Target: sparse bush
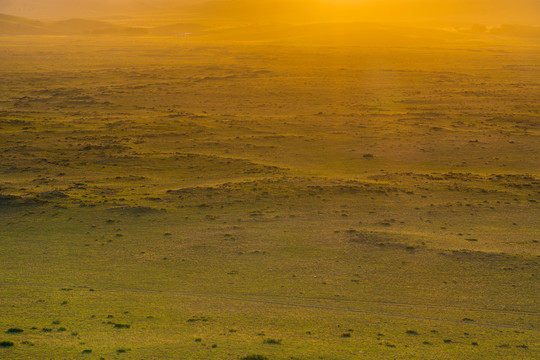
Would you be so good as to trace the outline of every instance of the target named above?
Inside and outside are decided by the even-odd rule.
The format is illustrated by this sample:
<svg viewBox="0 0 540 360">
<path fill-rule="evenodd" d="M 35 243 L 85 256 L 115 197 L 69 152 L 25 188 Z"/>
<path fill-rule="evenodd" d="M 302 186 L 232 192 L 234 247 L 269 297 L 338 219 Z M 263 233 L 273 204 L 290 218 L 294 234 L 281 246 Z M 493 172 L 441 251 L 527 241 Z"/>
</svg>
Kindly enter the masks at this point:
<svg viewBox="0 0 540 360">
<path fill-rule="evenodd" d="M 254 354 L 241 358 L 241 360 L 270 360 L 266 356 L 258 354 Z"/>
<path fill-rule="evenodd" d="M 88 354 L 92 353 L 92 350 L 90 349 L 86 349 L 82 351 L 82 354 Z"/>
<path fill-rule="evenodd" d="M 280 339 L 279 339 L 268 338 L 264 339 L 263 343 L 266 344 L 280 345 L 282 344 L 282 340 Z"/>
<path fill-rule="evenodd" d="M 14 343 L 10 341 L 3 341 L 1 342 L 0 343 L 0 348 L 6 348 L 14 346 Z"/>
<path fill-rule="evenodd" d="M 131 325 L 127 324 L 123 324 L 115 323 L 114 326 L 114 328 L 120 328 L 118 329 L 125 328 L 130 328 Z"/>
<path fill-rule="evenodd" d="M 410 335 L 419 335 L 419 333 L 417 331 L 413 330 L 407 330 L 406 333 Z"/>
<path fill-rule="evenodd" d="M 344 333 L 340 335 L 342 336 L 340 337 L 345 338 L 349 338 L 351 337 L 351 333 Z"/>
<path fill-rule="evenodd" d="M 7 330 L 6 333 L 14 334 L 19 333 L 23 333 L 21 332 L 25 331 L 19 328 L 11 328 Z"/>
<path fill-rule="evenodd" d="M 200 321 L 204 322 L 208 322 L 209 320 L 208 318 L 203 316 L 201 317 L 197 316 L 195 316 L 191 318 L 186 321 L 190 323 L 192 322 L 196 322 Z"/>
</svg>

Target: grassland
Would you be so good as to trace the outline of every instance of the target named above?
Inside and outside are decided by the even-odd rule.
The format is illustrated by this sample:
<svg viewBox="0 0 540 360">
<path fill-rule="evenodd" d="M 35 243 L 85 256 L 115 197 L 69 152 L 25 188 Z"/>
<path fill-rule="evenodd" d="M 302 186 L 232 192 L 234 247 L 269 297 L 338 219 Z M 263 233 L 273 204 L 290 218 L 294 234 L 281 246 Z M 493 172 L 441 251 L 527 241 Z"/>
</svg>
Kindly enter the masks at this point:
<svg viewBox="0 0 540 360">
<path fill-rule="evenodd" d="M 427 46 L 334 46 L 205 41 L 172 38 L 0 37 L 0 312 L 0 359 L 236 359 L 259 354 L 270 359 L 534 359 L 540 357 L 539 317 L 540 193 L 540 47 L 524 42 L 449 43 Z"/>
</svg>

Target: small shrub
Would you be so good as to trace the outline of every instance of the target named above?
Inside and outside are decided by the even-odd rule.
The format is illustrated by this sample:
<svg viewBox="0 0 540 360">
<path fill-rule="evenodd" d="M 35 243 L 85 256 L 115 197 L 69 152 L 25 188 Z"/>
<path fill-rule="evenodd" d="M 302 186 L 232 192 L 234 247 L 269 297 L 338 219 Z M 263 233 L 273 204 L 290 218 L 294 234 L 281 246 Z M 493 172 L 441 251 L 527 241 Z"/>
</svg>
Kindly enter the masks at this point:
<svg viewBox="0 0 540 360">
<path fill-rule="evenodd" d="M 245 357 L 241 358 L 241 360 L 270 360 L 266 356 L 258 354 L 251 354 L 253 355 L 248 355 Z"/>
<path fill-rule="evenodd" d="M 266 344 L 280 345 L 282 344 L 282 340 L 280 339 L 279 339 L 268 338 L 264 339 L 263 343 Z"/>
<path fill-rule="evenodd" d="M 409 335 L 419 335 L 419 333 L 417 331 L 413 330 L 408 330 L 405 332 Z"/>
<path fill-rule="evenodd" d="M 443 339 L 444 343 L 450 343 L 453 341 L 450 339 L 444 339 L 444 341 Z"/>
<path fill-rule="evenodd" d="M 10 341 L 3 341 L 1 342 L 0 343 L 0 348 L 6 348 L 14 346 L 14 343 Z"/>
<path fill-rule="evenodd" d="M 209 319 L 203 316 L 199 317 L 200 316 L 195 316 L 187 320 L 187 322 L 199 322 L 197 321 L 208 322 L 209 320 Z"/>
<path fill-rule="evenodd" d="M 117 350 L 117 353 L 125 353 L 131 350 L 132 349 L 126 348 L 121 348 Z"/>
<path fill-rule="evenodd" d="M 19 328 L 11 328 L 7 330 L 6 333 L 14 334 L 19 333 L 23 333 L 21 332 L 25 331 Z"/>
<path fill-rule="evenodd" d="M 349 338 L 351 337 L 351 333 L 344 333 L 340 335 L 342 336 L 340 337 L 345 338 Z"/>
<path fill-rule="evenodd" d="M 82 351 L 82 354 L 88 354 L 92 353 L 92 350 L 90 349 L 86 349 Z"/>
<path fill-rule="evenodd" d="M 130 328 L 131 325 L 127 324 L 121 324 L 115 323 L 114 326 L 114 328 L 120 328 L 118 329 L 125 328 Z"/>
</svg>

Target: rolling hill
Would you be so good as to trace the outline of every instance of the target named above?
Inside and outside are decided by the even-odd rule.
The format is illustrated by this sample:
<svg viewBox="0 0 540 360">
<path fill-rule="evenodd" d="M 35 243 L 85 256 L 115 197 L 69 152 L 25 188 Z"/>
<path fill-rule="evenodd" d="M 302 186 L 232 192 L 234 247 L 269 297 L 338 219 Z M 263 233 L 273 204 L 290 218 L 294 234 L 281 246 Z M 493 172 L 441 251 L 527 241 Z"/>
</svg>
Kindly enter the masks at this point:
<svg viewBox="0 0 540 360">
<path fill-rule="evenodd" d="M 147 29 L 127 27 L 121 26 L 106 22 L 82 19 L 72 19 L 60 21 L 44 21 L 0 14 L 0 35 L 84 35 L 105 34 L 128 35 L 142 35 L 147 33 Z"/>
</svg>

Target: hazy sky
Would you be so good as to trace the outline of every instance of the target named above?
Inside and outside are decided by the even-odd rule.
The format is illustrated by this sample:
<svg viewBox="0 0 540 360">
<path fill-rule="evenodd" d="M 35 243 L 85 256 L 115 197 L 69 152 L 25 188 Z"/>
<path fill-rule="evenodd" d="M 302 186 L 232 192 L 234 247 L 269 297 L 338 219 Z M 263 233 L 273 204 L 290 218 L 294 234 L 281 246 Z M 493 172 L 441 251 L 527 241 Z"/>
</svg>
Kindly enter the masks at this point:
<svg viewBox="0 0 540 360">
<path fill-rule="evenodd" d="M 505 23 L 520 23 L 540 25 L 540 0 L 0 0 L 0 13 L 37 18 L 62 19 L 73 17 L 99 17 L 121 15 L 138 15 L 175 12 L 187 7 L 194 17 L 217 17 L 259 21 L 308 21 L 357 20 L 378 22 L 399 21 L 460 21 L 498 24 Z M 193 7 L 193 4 L 210 2 L 210 5 Z"/>
</svg>

